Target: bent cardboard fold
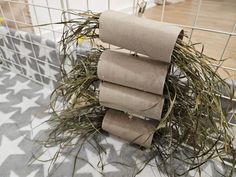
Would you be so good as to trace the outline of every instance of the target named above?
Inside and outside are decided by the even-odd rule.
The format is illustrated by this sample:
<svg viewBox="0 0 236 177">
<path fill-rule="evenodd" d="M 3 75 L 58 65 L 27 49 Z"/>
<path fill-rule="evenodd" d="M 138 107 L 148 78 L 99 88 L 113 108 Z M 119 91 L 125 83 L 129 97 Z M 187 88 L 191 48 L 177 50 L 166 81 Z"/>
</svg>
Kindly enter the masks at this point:
<svg viewBox="0 0 236 177">
<path fill-rule="evenodd" d="M 168 71 L 169 65 L 163 62 L 160 62 L 149 60 L 145 57 L 140 57 L 142 56 L 137 57 L 127 53 L 123 53 L 109 50 L 105 50 L 101 55 L 98 64 L 97 74 L 99 79 L 117 84 L 148 92 L 156 94 L 163 95 L 163 90 L 166 77 Z"/>
<path fill-rule="evenodd" d="M 102 129 L 110 133 L 130 142 L 140 145 L 144 147 L 149 148 L 151 145 L 155 128 L 155 122 L 134 117 L 130 118 L 129 117 L 128 115 L 123 112 L 111 109 L 106 112 L 102 124 Z"/>
<path fill-rule="evenodd" d="M 144 18 L 142 18 L 132 15 L 125 14 L 120 12 L 112 11 L 106 11 L 101 14 L 99 21 L 99 36 L 102 41 L 133 51 L 149 56 L 152 59 L 170 63 L 173 50 L 178 36 L 183 36 L 181 28 L 173 25 Z"/>
<path fill-rule="evenodd" d="M 161 119 L 162 109 L 163 109 L 164 99 L 162 96 L 150 93 L 145 92 L 130 88 L 106 82 L 102 82 L 99 86 L 99 100 L 100 104 L 106 107 L 107 107 L 119 110 L 130 113 L 148 117 L 154 119 Z"/>
</svg>

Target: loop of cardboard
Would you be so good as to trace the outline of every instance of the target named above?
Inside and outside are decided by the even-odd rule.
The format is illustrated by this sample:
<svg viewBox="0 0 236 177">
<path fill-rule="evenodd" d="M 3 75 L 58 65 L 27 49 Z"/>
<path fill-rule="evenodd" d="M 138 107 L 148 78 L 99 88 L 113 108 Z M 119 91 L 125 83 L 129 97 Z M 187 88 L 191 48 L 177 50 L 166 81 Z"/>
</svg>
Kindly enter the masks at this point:
<svg viewBox="0 0 236 177">
<path fill-rule="evenodd" d="M 130 142 L 140 145 L 144 147 L 149 148 L 151 145 L 155 128 L 155 123 L 152 122 L 154 121 L 140 119 L 135 117 L 129 118 L 128 115 L 123 112 L 111 109 L 106 112 L 102 124 L 102 129 L 110 133 Z"/>
<path fill-rule="evenodd" d="M 105 50 L 101 55 L 98 64 L 97 74 L 99 79 L 117 84 L 144 91 L 156 94 L 163 95 L 164 85 L 169 66 L 170 65 L 163 62 L 149 60 L 145 57 L 140 57 L 142 56 L 137 57 L 127 53 L 123 53 L 109 50 Z"/>
<path fill-rule="evenodd" d="M 181 28 L 169 24 L 148 19 L 126 14 L 119 12 L 109 10 L 102 13 L 99 19 L 99 36 L 102 41 L 117 46 L 133 51 L 149 56 L 151 60 L 152 59 L 165 62 L 170 63 L 172 54 L 177 38 L 181 34 L 182 30 Z"/>
<path fill-rule="evenodd" d="M 134 114 L 148 117 L 153 119 L 157 119 L 157 120 L 161 119 L 161 116 L 164 103 L 164 99 L 162 96 L 150 93 L 145 92 L 130 88 L 110 83 L 106 82 L 102 82 L 99 86 L 99 100 L 100 104 L 106 107 L 115 109 Z"/>
</svg>

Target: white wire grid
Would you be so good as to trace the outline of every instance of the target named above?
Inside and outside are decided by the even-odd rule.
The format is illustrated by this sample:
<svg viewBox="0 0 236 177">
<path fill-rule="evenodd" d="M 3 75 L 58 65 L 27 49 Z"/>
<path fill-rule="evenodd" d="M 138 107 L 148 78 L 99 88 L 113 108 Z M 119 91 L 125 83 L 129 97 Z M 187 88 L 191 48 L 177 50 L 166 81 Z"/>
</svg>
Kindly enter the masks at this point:
<svg viewBox="0 0 236 177">
<path fill-rule="evenodd" d="M 22 30 L 19 26 L 35 25 L 32 30 L 34 34 L 39 36 L 43 39 L 49 39 L 57 44 L 62 33 L 62 26 L 53 24 L 55 22 L 60 21 L 62 12 L 72 8 L 79 10 L 88 10 L 103 11 L 108 9 L 121 10 L 130 13 L 135 13 L 135 10 L 138 0 L 58 0 L 54 1 L 44 0 L 0 0 L 0 14 L 4 20 L 4 24 L 6 27 L 7 33 L 0 33 L 0 38 L 8 38 L 13 45 L 15 40 L 19 40 L 26 44 L 31 46 L 32 52 L 31 56 L 27 55 L 24 51 L 18 51 L 14 45 L 9 49 L 4 39 L 1 47 L 7 54 L 15 54 L 16 60 L 10 59 L 5 56 L 1 50 L 0 55 L 2 63 L 1 66 L 15 71 L 19 74 L 23 75 L 39 83 L 44 84 L 45 77 L 54 83 L 58 80 L 55 76 L 51 75 L 50 71 L 42 72 L 40 66 L 41 63 L 51 66 L 45 69 L 49 69 L 52 67 L 59 69 L 58 61 L 57 64 L 46 61 L 40 60 L 35 49 L 37 47 L 43 50 L 47 51 L 57 50 L 57 48 L 48 46 L 44 43 L 36 42 L 32 39 L 32 35 L 29 35 L 29 39 L 26 40 L 16 35 L 11 35 L 11 29 L 6 22 L 10 22 L 15 24 L 16 33 Z M 236 36 L 236 18 L 231 31 L 227 31 L 209 28 L 205 28 L 198 26 L 198 20 L 201 13 L 201 9 L 205 0 L 192 0 L 197 4 L 192 25 L 184 25 L 177 22 L 172 22 L 172 24 L 177 25 L 190 30 L 189 35 L 191 39 L 195 31 L 200 31 L 214 33 L 220 35 L 228 36 L 223 48 L 214 50 L 221 50 L 222 52 L 218 58 L 222 59 L 227 49 L 231 39 Z M 38 77 L 29 77 L 26 73 L 24 65 L 21 61 L 24 57 L 29 60 L 32 60 L 36 66 L 35 71 Z M 18 6 L 27 6 L 30 13 L 32 24 L 29 24 L 26 19 L 26 15 L 25 11 L 20 12 L 23 18 L 20 22 L 15 15 L 14 10 L 14 6 Z M 168 0 L 163 0 L 163 4 L 161 8 L 160 17 L 159 21 L 165 22 L 165 15 Z M 3 3 L 7 4 L 11 18 L 7 15 L 2 6 Z M 236 68 L 227 66 L 221 66 L 221 67 L 232 71 L 236 71 Z M 154 6 L 153 2 L 148 1 L 148 7 Z M 49 23 L 52 25 L 44 26 L 36 26 L 45 23 Z M 9 62 L 14 67 L 9 67 Z M 58 60 L 61 57 L 57 57 Z M 235 13 L 236 15 L 236 8 Z"/>
</svg>

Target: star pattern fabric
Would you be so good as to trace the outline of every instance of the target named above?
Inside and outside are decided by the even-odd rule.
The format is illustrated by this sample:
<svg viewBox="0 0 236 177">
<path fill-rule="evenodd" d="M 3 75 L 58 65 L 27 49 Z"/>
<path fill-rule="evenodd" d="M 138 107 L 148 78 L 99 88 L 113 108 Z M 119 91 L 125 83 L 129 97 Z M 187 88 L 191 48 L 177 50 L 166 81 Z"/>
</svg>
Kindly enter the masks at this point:
<svg viewBox="0 0 236 177">
<path fill-rule="evenodd" d="M 4 67 L 5 67 L 16 73 L 20 73 L 37 81 L 42 82 L 46 84 L 51 84 L 54 78 L 58 78 L 59 68 L 58 70 L 59 62 L 59 52 L 58 44 L 50 40 L 46 39 L 41 39 L 36 35 L 29 33 L 19 31 L 0 26 L 0 37 L 3 36 L 3 43 L 0 43 L 0 55 L 4 58 L 3 63 Z M 47 79 L 45 79 L 40 75 L 45 75 L 43 74 L 47 73 Z M 44 66 L 46 62 L 46 66 Z"/>
<path fill-rule="evenodd" d="M 18 51 L 23 53 L 25 56 L 29 56 L 32 52 L 32 48 L 31 50 L 29 49 L 25 46 L 23 41 L 20 41 L 18 45 L 16 42 L 15 46 Z"/>
<path fill-rule="evenodd" d="M 44 87 L 34 93 L 37 95 L 38 94 L 44 97 L 42 98 L 45 99 L 49 96 L 47 95 L 50 95 L 52 92 L 53 91 L 49 88 Z"/>
<path fill-rule="evenodd" d="M 10 177 L 20 177 L 13 171 L 10 172 Z"/>
<path fill-rule="evenodd" d="M 29 109 L 33 107 L 39 107 L 39 103 L 38 105 L 36 102 L 40 96 L 37 96 L 33 98 L 29 98 L 25 96 L 24 97 L 23 95 L 22 100 L 21 102 L 17 104 L 12 106 L 13 107 L 18 108 L 20 109 L 20 113 L 23 113 Z"/>
<path fill-rule="evenodd" d="M 120 170 L 116 168 L 116 167 L 111 164 L 106 165 L 106 167 L 103 171 L 102 169 L 97 167 L 99 163 L 100 159 L 101 160 L 99 156 L 95 153 L 86 149 L 85 150 L 85 151 L 87 155 L 87 159 L 89 159 L 89 163 L 85 163 L 87 164 L 81 168 L 77 171 L 77 174 L 81 174 L 80 175 L 84 173 L 84 174 L 88 173 L 95 177 L 103 177 L 104 175 L 104 173 L 113 172 L 117 172 Z M 109 150 L 107 152 L 109 155 Z"/>
<path fill-rule="evenodd" d="M 39 118 L 33 115 L 32 118 L 31 123 L 26 125 L 26 126 L 19 129 L 22 131 L 30 131 L 31 133 L 31 139 L 35 139 L 35 138 L 39 133 L 40 131 L 44 131 L 48 130 L 50 126 L 45 122 L 49 119 L 49 116 L 46 116 L 42 118 Z"/>
<path fill-rule="evenodd" d="M 10 119 L 15 113 L 16 112 L 5 113 L 1 111 L 0 112 L 0 126 L 2 126 L 2 125 L 10 123 L 10 124 L 14 123 L 14 121 Z"/>
<path fill-rule="evenodd" d="M 24 137 L 20 137 L 15 140 L 12 141 L 5 136 L 3 136 L 1 141 L 0 150 L 1 153 L 0 158 L 0 167 L 6 159 L 12 155 L 17 154 L 17 155 L 20 154 L 24 154 L 24 151 L 18 146 L 21 141 L 22 141 Z"/>
<path fill-rule="evenodd" d="M 6 92 L 8 93 L 0 94 L 0 103 L 8 102 L 7 96 L 11 93 L 10 92 Z"/>
<path fill-rule="evenodd" d="M 49 129 L 49 125 L 44 123 L 49 117 L 47 114 L 41 115 L 48 103 L 51 90 L 36 83 L 6 70 L 0 69 L 0 96 L 2 103 L 0 106 L 0 176 L 9 177 L 47 177 L 49 173 L 53 177 L 66 177 L 71 175 L 74 158 L 63 156 L 58 159 L 56 165 L 61 166 L 58 168 L 53 168 L 49 172 L 50 162 L 41 162 L 36 160 L 30 165 L 27 164 L 35 151 L 42 152 L 46 150 L 46 149 L 39 145 L 35 145 L 36 140 L 46 136 L 45 132 Z M 107 137 L 101 137 L 100 144 L 105 147 L 106 153 L 100 154 L 99 156 L 95 150 L 89 146 L 84 148 L 84 149 L 81 153 L 76 166 L 76 172 L 75 176 L 79 176 L 100 177 L 98 176 L 113 177 L 132 176 L 140 165 L 142 161 L 137 157 L 142 156 L 143 152 L 134 148 L 118 138 L 111 136 Z M 144 177 L 148 176 L 153 177 L 165 176 L 153 166 L 146 166 L 144 170 L 138 174 L 138 177 Z M 206 176 L 216 176 L 213 171 L 217 168 L 218 171 L 223 171 L 225 168 L 210 164 L 203 167 L 205 177 Z M 40 160 L 47 160 L 51 158 L 58 149 L 56 148 L 52 148 L 42 155 Z M 129 163 L 135 167 L 131 169 L 123 167 L 121 163 Z M 99 163 L 100 157 L 102 157 L 102 161 L 105 165 L 103 170 L 100 168 Z M 197 172 L 190 172 L 189 177 L 195 176 Z"/>
<path fill-rule="evenodd" d="M 39 161 L 35 161 L 34 160 L 33 165 L 42 165 L 43 167 L 43 176 L 47 177 L 49 173 L 50 174 L 51 173 L 53 169 L 51 167 L 51 162 L 47 160 L 51 159 L 56 152 L 57 150 L 56 148 L 53 147 L 51 148 L 46 149 L 44 147 L 43 150 L 45 153 L 40 156 L 39 159 L 46 162 L 43 163 Z M 68 160 L 65 156 L 59 156 L 56 162 L 55 163 L 56 165 L 60 165 L 60 163 L 67 163 L 69 162 L 69 158 Z"/>
<path fill-rule="evenodd" d="M 1 79 L 0 77 L 0 85 L 4 85 L 4 81 L 6 80 L 6 77 L 2 77 Z"/>
<path fill-rule="evenodd" d="M 44 94 L 36 94 L 36 92 L 40 92 L 44 87 L 34 82 L 6 70 L 0 68 L 0 137 L 0 177 L 46 177 L 47 168 L 42 168 L 42 162 L 35 165 L 29 166 L 28 162 L 32 155 L 33 149 L 35 142 L 34 138 L 41 135 L 47 128 L 48 130 L 49 125 L 42 123 L 49 119 L 47 115 L 43 116 L 39 116 L 45 107 L 42 103 L 48 104 L 49 91 L 43 95 Z M 41 175 L 42 171 L 45 171 L 45 175 Z"/>
<path fill-rule="evenodd" d="M 39 158 L 42 160 L 47 160 L 51 158 L 58 149 L 56 148 L 51 148 L 48 150 L 39 145 L 35 146 L 35 141 L 45 136 L 45 132 L 48 130 L 49 126 L 46 122 L 49 117 L 46 113 L 41 115 L 48 103 L 51 90 L 20 76 L 5 70 L 0 69 L 0 80 L 2 84 L 0 91 L 0 96 L 4 102 L 4 104 L 0 104 L 0 176 L 9 177 L 47 177 L 48 173 L 54 177 L 66 177 L 71 175 L 74 158 L 63 156 L 59 158 L 56 165 L 61 165 L 57 170 L 47 171 L 50 166 L 50 162 L 42 162 L 35 160 L 29 167 L 28 162 L 33 153 L 47 151 Z M 96 177 L 104 175 L 105 176 L 116 176 L 116 174 L 123 174 L 121 175 L 130 174 L 119 164 L 113 164 L 112 161 L 121 161 L 123 157 L 121 153 L 124 146 L 127 150 L 127 145 L 123 146 L 124 142 L 112 137 L 101 138 L 101 145 L 110 145 L 106 149 L 107 154 L 102 154 L 104 164 L 106 164 L 103 170 L 99 169 L 95 170 L 92 166 L 96 166 L 100 160 L 99 156 L 91 147 L 85 148 L 81 155 L 83 156 L 82 160 L 78 160 L 76 169 L 76 176 L 89 176 Z"/>
<path fill-rule="evenodd" d="M 35 76 L 38 72 L 33 69 L 30 65 L 29 63 L 29 59 L 30 58 L 26 57 L 26 64 L 22 67 L 26 70 L 24 71 L 27 71 L 27 75 L 31 78 L 35 78 Z M 43 80 L 39 79 L 40 82 L 43 82 L 41 81 Z"/>
<path fill-rule="evenodd" d="M 11 80 L 11 79 L 16 77 L 16 74 L 13 72 L 8 72 L 4 75 L 8 77 L 7 79 L 10 80 Z"/>
<path fill-rule="evenodd" d="M 12 60 L 13 58 L 14 53 L 10 51 L 5 49 L 5 56 L 7 60 Z"/>
<path fill-rule="evenodd" d="M 28 85 L 30 82 L 31 81 L 21 82 L 17 80 L 15 85 L 11 87 L 8 88 L 8 90 L 13 90 L 14 94 L 16 94 L 23 90 L 27 90 L 31 89 Z"/>
</svg>

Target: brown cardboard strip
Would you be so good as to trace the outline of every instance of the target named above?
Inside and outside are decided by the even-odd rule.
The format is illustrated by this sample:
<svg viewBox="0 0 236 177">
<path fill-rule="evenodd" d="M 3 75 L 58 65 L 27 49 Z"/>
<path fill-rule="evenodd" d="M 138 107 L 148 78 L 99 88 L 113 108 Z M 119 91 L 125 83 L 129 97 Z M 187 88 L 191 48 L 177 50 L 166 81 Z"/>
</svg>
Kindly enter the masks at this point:
<svg viewBox="0 0 236 177">
<path fill-rule="evenodd" d="M 182 31 L 179 27 L 165 23 L 152 20 L 122 13 L 114 11 L 106 11 L 101 14 L 99 21 L 99 36 L 102 41 L 130 50 L 149 56 L 152 59 L 170 63 L 172 54 L 176 41 L 178 37 Z"/>
<path fill-rule="evenodd" d="M 100 92 L 99 93 L 99 100 L 100 104 L 106 107 L 107 107 L 139 115 L 148 117 L 154 119 L 161 119 L 162 109 L 163 109 L 164 99 L 162 96 L 150 93 L 145 92 L 130 88 L 106 82 L 101 82 L 99 88 Z"/>
<path fill-rule="evenodd" d="M 151 145 L 155 128 L 156 122 L 151 121 L 138 118 L 135 117 L 129 118 L 129 116 L 123 112 L 111 109 L 106 112 L 102 124 L 102 129 L 110 133 L 130 142 L 140 145 L 144 147 L 149 148 Z"/>
<path fill-rule="evenodd" d="M 99 79 L 110 82 L 129 87 L 144 91 L 161 95 L 163 95 L 163 90 L 165 81 L 169 66 L 167 63 L 150 60 L 147 59 L 147 57 L 140 57 L 142 56 L 137 57 L 127 53 L 123 53 L 109 50 L 105 50 L 100 57 L 98 64 L 97 72 Z"/>
</svg>

